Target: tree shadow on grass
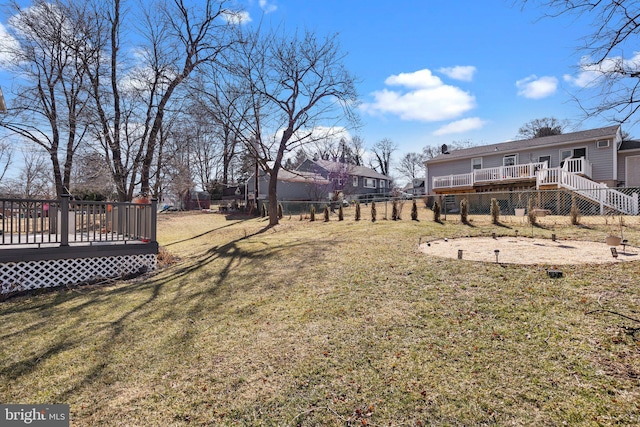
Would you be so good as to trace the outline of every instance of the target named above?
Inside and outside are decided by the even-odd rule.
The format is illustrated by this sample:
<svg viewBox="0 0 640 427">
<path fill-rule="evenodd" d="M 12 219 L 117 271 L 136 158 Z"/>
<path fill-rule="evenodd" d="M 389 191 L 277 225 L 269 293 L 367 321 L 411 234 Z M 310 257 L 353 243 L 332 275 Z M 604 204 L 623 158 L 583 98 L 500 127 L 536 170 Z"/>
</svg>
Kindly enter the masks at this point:
<svg viewBox="0 0 640 427">
<path fill-rule="evenodd" d="M 73 374 L 65 384 L 51 384 L 50 396 L 52 400 L 64 402 L 98 382 L 113 374 L 113 354 L 121 352 L 125 342 L 135 335 L 137 329 L 146 330 L 144 325 L 138 324 L 148 318 L 150 322 L 177 321 L 187 321 L 191 315 L 202 315 L 225 303 L 218 293 L 232 271 L 234 265 L 242 260 L 257 261 L 280 256 L 281 252 L 308 248 L 314 252 L 314 257 L 320 257 L 331 243 L 327 241 L 317 246 L 309 246 L 306 242 L 282 243 L 249 250 L 239 245 L 242 241 L 266 232 L 271 227 L 265 227 L 257 232 L 209 249 L 192 260 L 174 266 L 140 282 L 109 288 L 102 287 L 82 293 L 67 290 L 61 291 L 53 297 L 45 297 L 43 303 L 27 300 L 5 310 L 0 310 L 0 315 L 34 310 L 42 312 L 38 321 L 15 329 L 4 337 L 33 337 L 35 345 L 28 350 L 21 350 L 10 359 L 0 362 L 0 380 L 4 383 L 16 382 L 38 370 L 39 366 L 67 352 L 91 353 L 91 359 L 85 362 L 91 366 L 79 375 Z M 103 309 L 102 303 L 113 304 L 118 302 L 128 307 L 103 321 L 96 321 L 92 311 Z M 217 261 L 223 264 L 213 267 L 210 281 L 200 282 L 196 276 L 199 271 L 208 275 L 207 267 Z M 171 337 L 186 346 L 191 338 L 187 327 L 181 337 Z M 43 344 L 38 341 L 38 336 L 47 336 L 49 341 Z M 156 303 L 161 295 L 172 297 L 164 302 Z M 64 318 L 64 323 L 62 327 L 54 323 L 57 318 Z M 76 300 L 80 303 L 68 308 L 63 306 Z M 172 310 L 177 303 L 183 305 L 183 310 Z M 258 269 L 252 269 L 254 284 Z M 189 304 L 188 310 L 184 310 L 184 304 Z M 93 347 L 87 347 L 97 340 Z"/>
</svg>

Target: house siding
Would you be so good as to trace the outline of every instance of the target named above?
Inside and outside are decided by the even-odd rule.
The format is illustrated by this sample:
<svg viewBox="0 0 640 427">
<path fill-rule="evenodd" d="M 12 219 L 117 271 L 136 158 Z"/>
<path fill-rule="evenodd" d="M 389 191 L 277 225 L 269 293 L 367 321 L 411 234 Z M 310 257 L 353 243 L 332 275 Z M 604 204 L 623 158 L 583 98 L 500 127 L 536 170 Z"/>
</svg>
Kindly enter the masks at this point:
<svg viewBox="0 0 640 427">
<path fill-rule="evenodd" d="M 427 163 L 428 173 L 429 178 L 427 184 L 429 193 L 432 193 L 432 177 L 437 176 L 443 176 L 470 173 L 472 169 L 471 158 L 482 158 L 482 169 L 498 167 L 503 165 L 504 156 L 517 154 L 517 164 L 537 163 L 540 156 L 551 156 L 549 168 L 555 168 L 560 166 L 560 151 L 578 148 L 586 147 L 586 159 L 592 163 L 592 180 L 599 182 L 603 182 L 610 186 L 615 186 L 620 178 L 619 168 L 620 162 L 618 162 L 618 174 L 615 173 L 615 158 L 618 139 L 610 137 L 597 140 L 609 140 L 609 147 L 597 149 L 596 140 L 569 143 L 540 147 L 536 147 L 520 150 L 499 150 L 494 153 L 454 159 L 450 161 Z"/>
<path fill-rule="evenodd" d="M 294 182 L 278 180 L 276 189 L 278 200 L 289 201 L 309 201 L 326 200 L 329 190 L 329 184 L 322 184 L 310 182 Z M 269 175 L 261 171 L 260 176 L 258 194 L 259 199 L 266 200 L 268 195 Z M 255 188 L 255 181 L 253 177 L 248 180 L 247 185 L 250 192 Z"/>
<path fill-rule="evenodd" d="M 311 172 L 316 173 L 334 182 L 329 191 L 342 191 L 346 196 L 366 194 L 375 194 L 389 191 L 390 180 L 385 179 L 385 187 L 380 189 L 380 178 L 378 177 L 373 178 L 376 182 L 376 187 L 374 188 L 364 187 L 364 178 L 371 178 L 356 174 L 349 173 L 349 170 L 356 166 L 345 164 L 344 172 L 340 178 L 344 180 L 340 185 L 335 183 L 336 176 L 332 173 L 314 161 L 307 158 L 297 169 L 298 171 Z M 358 176 L 358 186 L 353 185 L 353 176 Z"/>
</svg>

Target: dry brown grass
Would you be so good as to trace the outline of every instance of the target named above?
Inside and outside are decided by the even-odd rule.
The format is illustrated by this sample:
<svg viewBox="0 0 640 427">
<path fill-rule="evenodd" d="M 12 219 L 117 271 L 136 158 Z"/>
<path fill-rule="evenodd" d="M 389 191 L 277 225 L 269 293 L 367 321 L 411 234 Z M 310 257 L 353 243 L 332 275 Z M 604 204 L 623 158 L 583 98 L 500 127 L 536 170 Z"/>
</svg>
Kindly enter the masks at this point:
<svg viewBox="0 0 640 427">
<path fill-rule="evenodd" d="M 382 221 L 384 207 L 378 206 L 378 222 L 366 221 L 368 210 L 363 206 L 363 221 L 353 222 L 353 208 L 345 209 L 345 221 L 313 222 L 285 218 L 276 228 L 266 229 L 264 219 L 239 220 L 204 214 L 173 214 L 160 217 L 160 243 L 180 260 L 149 279 L 79 292 L 68 291 L 10 300 L 0 305 L 0 402 L 71 403 L 73 425 L 244 425 L 249 426 L 386 425 L 632 425 L 640 423 L 640 336 L 623 329 L 639 325 L 603 309 L 638 318 L 640 264 L 564 267 L 565 279 L 550 280 L 540 266 L 504 266 L 427 257 L 416 249 L 420 239 L 525 231 L 516 219 L 501 218 L 502 227 L 491 226 L 489 217 L 471 217 L 471 226 L 458 224 L 459 215 L 436 225 L 429 210 L 420 209 L 420 221 Z M 604 223 L 570 228 L 567 218 L 544 218 L 534 233 L 600 238 L 607 232 Z M 639 226 L 626 222 L 625 235 L 635 246 L 639 243 Z"/>
</svg>

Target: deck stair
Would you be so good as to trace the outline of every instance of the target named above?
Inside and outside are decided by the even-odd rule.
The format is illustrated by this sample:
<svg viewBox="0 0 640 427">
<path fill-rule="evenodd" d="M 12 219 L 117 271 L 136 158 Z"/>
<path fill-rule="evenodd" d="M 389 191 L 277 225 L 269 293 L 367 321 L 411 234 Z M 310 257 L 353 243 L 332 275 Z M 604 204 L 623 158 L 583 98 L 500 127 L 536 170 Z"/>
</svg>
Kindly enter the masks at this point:
<svg viewBox="0 0 640 427">
<path fill-rule="evenodd" d="M 637 215 L 639 210 L 638 207 L 638 193 L 633 193 L 632 197 L 614 189 L 610 188 L 605 184 L 596 182 L 570 171 L 565 167 L 559 168 L 545 168 L 538 171 L 536 184 L 538 189 L 542 186 L 556 185 L 560 188 L 564 188 L 574 192 L 579 195 L 600 205 L 600 213 L 604 214 L 606 210 L 613 211 L 628 215 Z"/>
</svg>

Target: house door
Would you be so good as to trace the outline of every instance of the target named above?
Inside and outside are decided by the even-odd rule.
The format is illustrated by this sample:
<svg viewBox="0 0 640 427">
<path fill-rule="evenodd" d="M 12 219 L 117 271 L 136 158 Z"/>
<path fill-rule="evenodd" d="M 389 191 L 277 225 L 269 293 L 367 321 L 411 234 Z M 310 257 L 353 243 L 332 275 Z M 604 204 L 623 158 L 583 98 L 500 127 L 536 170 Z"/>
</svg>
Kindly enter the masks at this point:
<svg viewBox="0 0 640 427">
<path fill-rule="evenodd" d="M 625 166 L 626 175 L 625 179 L 627 187 L 640 187 L 640 156 L 633 156 L 628 158 L 627 156 Z"/>
</svg>

